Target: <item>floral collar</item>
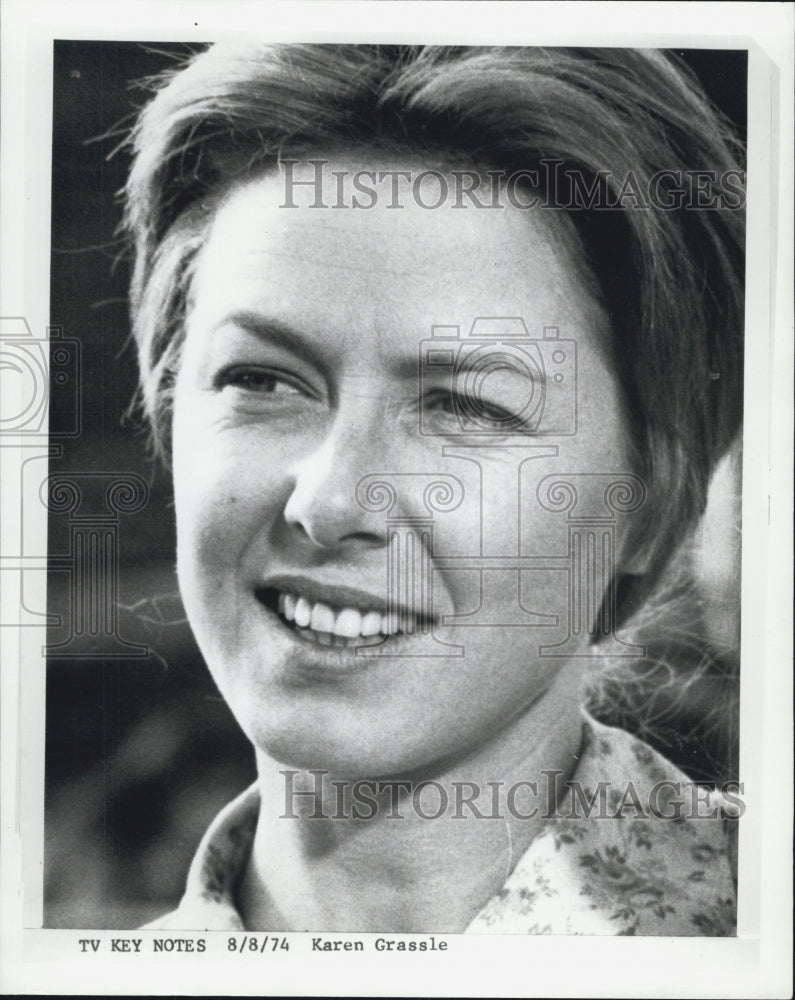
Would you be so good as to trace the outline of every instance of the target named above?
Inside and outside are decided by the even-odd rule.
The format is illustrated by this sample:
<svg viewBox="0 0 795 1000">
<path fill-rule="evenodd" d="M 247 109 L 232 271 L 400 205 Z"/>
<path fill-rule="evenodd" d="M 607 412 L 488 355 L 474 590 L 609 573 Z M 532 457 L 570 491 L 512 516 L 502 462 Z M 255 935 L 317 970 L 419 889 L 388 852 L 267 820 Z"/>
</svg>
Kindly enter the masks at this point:
<svg viewBox="0 0 795 1000">
<path fill-rule="evenodd" d="M 735 934 L 735 895 L 729 856 L 729 821 L 720 818 L 720 793 L 695 795 L 694 787 L 686 776 L 643 742 L 621 730 L 608 727 L 585 715 L 580 758 L 561 804 L 519 860 L 503 887 L 471 921 L 466 933 L 730 936 Z M 146 926 L 153 929 L 245 929 L 234 902 L 235 887 L 249 857 L 257 822 L 259 797 L 256 783 L 228 805 L 214 821 L 201 843 L 191 867 L 183 900 L 175 911 Z M 680 787 L 689 814 L 670 819 L 637 807 L 637 803 L 648 803 L 658 789 L 672 793 L 671 784 Z M 602 794 L 605 808 L 588 808 L 587 803 Z M 691 802 L 697 801 L 699 814 L 692 816 Z M 658 793 L 664 815 L 670 815 Z"/>
</svg>

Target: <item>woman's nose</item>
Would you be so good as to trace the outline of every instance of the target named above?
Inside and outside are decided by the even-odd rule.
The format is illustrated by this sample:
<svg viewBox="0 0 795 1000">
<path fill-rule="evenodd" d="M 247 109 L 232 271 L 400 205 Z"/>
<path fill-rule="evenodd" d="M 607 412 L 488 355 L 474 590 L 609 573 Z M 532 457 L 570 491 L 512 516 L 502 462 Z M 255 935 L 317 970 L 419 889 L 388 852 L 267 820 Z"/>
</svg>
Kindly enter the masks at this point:
<svg viewBox="0 0 795 1000">
<path fill-rule="evenodd" d="M 331 549 L 358 544 L 375 548 L 386 544 L 386 527 L 384 514 L 367 510 L 357 500 L 357 484 L 367 475 L 382 468 L 388 448 L 383 435 L 384 429 L 371 426 L 345 427 L 339 424 L 332 429 L 319 446 L 292 467 L 293 483 L 291 492 L 284 509 L 284 517 L 289 526 L 305 535 L 316 547 Z"/>
</svg>

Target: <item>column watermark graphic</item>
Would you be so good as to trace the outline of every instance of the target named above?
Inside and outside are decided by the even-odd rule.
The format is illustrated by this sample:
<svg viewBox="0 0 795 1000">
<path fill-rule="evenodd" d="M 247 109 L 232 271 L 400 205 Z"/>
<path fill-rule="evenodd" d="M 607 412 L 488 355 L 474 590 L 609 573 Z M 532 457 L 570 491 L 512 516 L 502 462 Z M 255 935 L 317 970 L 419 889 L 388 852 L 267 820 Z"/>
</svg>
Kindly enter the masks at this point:
<svg viewBox="0 0 795 1000">
<path fill-rule="evenodd" d="M 50 557 L 50 569 L 67 571 L 69 578 L 69 633 L 65 640 L 45 646 L 47 654 L 67 658 L 109 658 L 146 657 L 149 651 L 146 645 L 125 640 L 119 633 L 119 528 L 121 516 L 135 514 L 146 505 L 149 495 L 148 485 L 140 476 L 131 473 L 102 475 L 89 473 L 53 474 L 42 485 L 42 499 L 50 513 L 67 515 L 69 527 L 68 553 Z M 87 647 L 86 640 L 97 645 Z"/>
<path fill-rule="evenodd" d="M 376 473 L 365 477 L 357 484 L 356 499 L 364 511 L 384 514 L 386 521 L 387 548 L 386 583 L 386 614 L 393 627 L 416 638 L 410 653 L 393 652 L 381 645 L 360 647 L 357 651 L 360 655 L 460 656 L 465 653 L 462 646 L 441 640 L 434 632 L 435 619 L 432 593 L 433 571 L 432 563 L 434 515 L 450 513 L 459 508 L 464 496 L 463 484 L 457 477 L 435 473 L 424 474 Z M 399 497 L 404 501 L 408 490 L 416 495 L 408 506 L 399 505 Z M 404 509 L 419 512 L 403 514 Z"/>
<path fill-rule="evenodd" d="M 0 414 L 0 448 L 16 450 L 20 455 L 18 481 L 3 483 L 10 499 L 5 509 L 17 522 L 4 524 L 4 545 L 0 571 L 19 596 L 17 621 L 3 621 L 0 626 L 66 628 L 66 637 L 41 645 L 44 654 L 61 658 L 137 658 L 149 656 L 149 646 L 122 637 L 119 622 L 121 524 L 124 517 L 142 511 L 149 499 L 148 485 L 138 474 L 120 470 L 97 474 L 61 469 L 65 443 L 83 433 L 81 341 L 63 336 L 61 327 L 48 327 L 43 337 L 36 337 L 24 317 L 0 318 L 0 360 L 5 386 Z M 29 590 L 42 595 L 45 589 L 30 582 L 63 572 L 69 580 L 66 614 L 57 613 L 28 598 Z M 51 537 L 60 517 L 67 519 L 65 548 L 60 552 L 47 554 L 47 533 L 41 531 L 43 517 L 49 521 Z M 50 413 L 57 415 L 57 423 L 50 429 Z"/>
</svg>

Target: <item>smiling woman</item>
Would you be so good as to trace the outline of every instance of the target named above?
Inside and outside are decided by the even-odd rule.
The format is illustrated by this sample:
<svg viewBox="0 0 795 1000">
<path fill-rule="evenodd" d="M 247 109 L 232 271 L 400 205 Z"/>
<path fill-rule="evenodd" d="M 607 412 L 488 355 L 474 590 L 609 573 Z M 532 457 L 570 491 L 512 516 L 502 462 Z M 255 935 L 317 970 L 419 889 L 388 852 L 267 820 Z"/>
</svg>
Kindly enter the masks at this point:
<svg viewBox="0 0 795 1000">
<path fill-rule="evenodd" d="M 486 308 L 504 316 L 526 316 L 534 327 L 552 316 L 578 344 L 580 430 L 533 462 L 538 477 L 562 468 L 586 472 L 629 468 L 616 382 L 597 346 L 605 315 L 581 288 L 543 221 L 510 208 L 495 219 L 480 211 L 429 214 L 411 204 L 398 217 L 383 203 L 367 214 L 310 212 L 312 194 L 284 220 L 281 178 L 268 174 L 235 188 L 218 209 L 196 262 L 180 367 L 175 383 L 172 438 L 181 591 L 200 646 L 237 718 L 257 748 L 292 766 L 328 767 L 337 775 L 384 776 L 472 753 L 489 739 L 504 741 L 503 760 L 527 754 L 526 711 L 559 672 L 560 659 L 538 659 L 535 628 L 504 629 L 515 605 L 514 588 L 495 589 L 494 624 L 466 629 L 464 657 L 424 657 L 422 635 L 388 620 L 384 587 L 388 529 L 384 514 L 355 503 L 357 485 L 372 472 L 397 477 L 446 473 L 464 478 L 461 459 L 444 457 L 438 442 L 460 431 L 445 373 L 426 383 L 418 400 L 419 342 L 438 318 L 476 316 Z M 486 511 L 467 501 L 438 520 L 433 551 L 469 556 L 479 514 L 496 546 L 489 555 L 505 553 L 516 530 L 516 464 L 505 459 L 505 445 L 528 450 L 533 430 L 500 432 L 499 421 L 476 457 L 496 496 Z M 440 570 L 433 577 L 432 627 L 441 641 L 460 642 L 462 629 L 440 623 L 475 608 L 481 594 L 478 573 Z M 358 656 L 356 635 L 341 648 L 330 637 L 377 612 L 384 649 L 404 658 Z M 563 618 L 566 593 L 556 572 L 533 574 L 532 605 Z M 479 399 L 505 408 L 527 395 L 504 379 L 489 378 Z M 549 514 L 540 509 L 523 519 L 521 546 L 529 552 L 548 531 Z M 297 601 L 291 625 L 262 599 L 263 590 Z M 392 512 L 408 519 L 421 516 L 413 490 L 403 489 Z M 434 435 L 419 435 L 419 407 L 433 415 Z M 361 170 L 362 163 L 339 159 L 333 169 Z M 468 776 L 485 781 L 479 765 L 470 757 Z M 403 611 L 413 619 L 430 611 L 414 604 Z M 422 167 L 409 161 L 398 164 L 407 174 Z M 576 719 L 580 707 L 574 698 L 568 707 Z"/>
<path fill-rule="evenodd" d="M 705 506 L 710 476 L 738 432 L 742 375 L 742 177 L 735 141 L 682 66 L 658 52 L 304 45 L 213 47 L 164 79 L 133 133 L 135 161 L 127 189 L 127 225 L 137 250 L 131 302 L 145 405 L 157 447 L 174 471 L 180 589 L 190 623 L 213 677 L 255 750 L 259 780 L 220 815 L 200 847 L 181 907 L 155 926 L 337 931 L 733 934 L 734 893 L 725 826 L 732 792 L 701 794 L 678 769 L 630 734 L 601 724 L 583 710 L 586 688 L 600 668 L 652 673 L 643 620 L 661 621 L 662 596 L 681 584 L 686 544 Z M 661 623 L 672 643 L 677 623 L 670 614 Z"/>
</svg>

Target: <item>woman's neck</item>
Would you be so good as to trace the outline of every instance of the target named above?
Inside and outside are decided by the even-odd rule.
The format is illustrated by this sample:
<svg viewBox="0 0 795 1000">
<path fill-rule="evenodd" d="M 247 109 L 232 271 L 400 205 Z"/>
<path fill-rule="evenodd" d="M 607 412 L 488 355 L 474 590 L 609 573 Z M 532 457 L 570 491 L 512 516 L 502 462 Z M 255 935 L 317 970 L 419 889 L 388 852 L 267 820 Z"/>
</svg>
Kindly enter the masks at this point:
<svg viewBox="0 0 795 1000">
<path fill-rule="evenodd" d="M 261 808 L 252 854 L 238 893 L 238 903 L 246 928 L 301 931 L 461 932 L 502 886 L 553 808 L 559 791 L 576 764 L 583 726 L 579 709 L 579 667 L 567 665 L 544 697 L 465 758 L 443 762 L 422 772 L 391 779 L 342 779 L 321 771 L 298 771 L 258 753 Z"/>
</svg>

